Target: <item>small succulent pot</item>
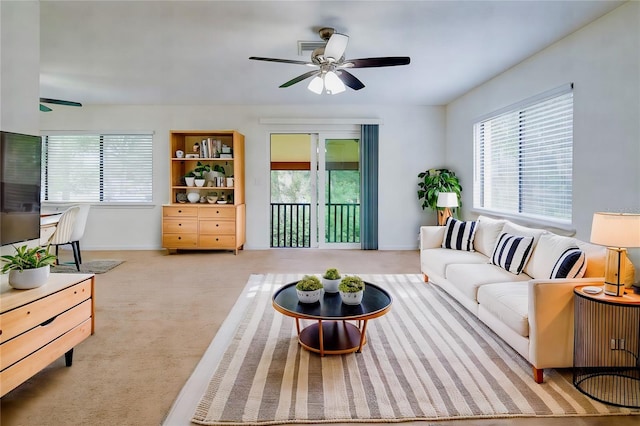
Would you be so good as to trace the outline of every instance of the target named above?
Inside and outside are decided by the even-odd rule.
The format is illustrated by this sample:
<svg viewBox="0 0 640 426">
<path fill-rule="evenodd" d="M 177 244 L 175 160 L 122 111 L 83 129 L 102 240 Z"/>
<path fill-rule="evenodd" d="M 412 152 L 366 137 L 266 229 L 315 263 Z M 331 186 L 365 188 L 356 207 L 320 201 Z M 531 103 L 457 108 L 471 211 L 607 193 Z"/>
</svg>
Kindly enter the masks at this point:
<svg viewBox="0 0 640 426">
<path fill-rule="evenodd" d="M 339 288 L 340 295 L 343 303 L 349 305 L 359 305 L 362 301 L 365 288 L 365 285 L 361 278 L 357 276 L 347 276 L 340 281 Z"/>
<path fill-rule="evenodd" d="M 323 291 L 323 285 L 317 277 L 313 276 L 305 275 L 296 285 L 296 291 L 298 298 L 299 302 L 304 303 L 315 303 L 319 301 Z"/>
<path fill-rule="evenodd" d="M 186 186 L 187 186 L 191 187 L 195 185 L 195 177 L 185 177 L 185 182 Z"/>
<path fill-rule="evenodd" d="M 13 270 L 9 272 L 9 285 L 13 288 L 23 290 L 36 288 L 42 286 L 47 282 L 50 272 L 50 264 L 39 268 L 19 270 Z"/>
<path fill-rule="evenodd" d="M 325 292 L 330 293 L 336 293 L 339 291 L 338 288 L 341 280 L 341 276 L 336 268 L 331 268 L 326 270 L 326 271 L 322 277 L 322 282 Z"/>
</svg>

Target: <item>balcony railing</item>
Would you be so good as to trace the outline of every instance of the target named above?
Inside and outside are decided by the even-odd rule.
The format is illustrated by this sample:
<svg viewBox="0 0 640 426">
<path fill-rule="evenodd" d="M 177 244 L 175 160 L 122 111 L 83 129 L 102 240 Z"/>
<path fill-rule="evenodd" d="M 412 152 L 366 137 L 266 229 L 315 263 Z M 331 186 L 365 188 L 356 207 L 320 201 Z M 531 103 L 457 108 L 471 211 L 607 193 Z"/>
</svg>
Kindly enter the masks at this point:
<svg viewBox="0 0 640 426">
<path fill-rule="evenodd" d="M 310 247 L 311 223 L 311 203 L 271 203 L 271 247 L 287 248 L 292 247 Z M 332 243 L 360 243 L 360 204 L 333 203 L 325 205 L 325 218 L 326 224 L 325 241 Z"/>
</svg>

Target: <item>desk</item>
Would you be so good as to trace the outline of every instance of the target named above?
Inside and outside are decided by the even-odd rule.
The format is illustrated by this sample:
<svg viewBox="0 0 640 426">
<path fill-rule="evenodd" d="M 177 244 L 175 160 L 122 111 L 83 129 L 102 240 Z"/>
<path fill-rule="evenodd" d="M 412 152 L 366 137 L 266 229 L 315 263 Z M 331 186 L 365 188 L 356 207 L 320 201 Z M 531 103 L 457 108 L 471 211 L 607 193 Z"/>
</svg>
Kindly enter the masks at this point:
<svg viewBox="0 0 640 426">
<path fill-rule="evenodd" d="M 42 213 L 40 216 L 40 245 L 46 245 L 51 237 L 55 231 L 57 224 L 60 219 L 62 212 L 56 213 Z"/>
</svg>

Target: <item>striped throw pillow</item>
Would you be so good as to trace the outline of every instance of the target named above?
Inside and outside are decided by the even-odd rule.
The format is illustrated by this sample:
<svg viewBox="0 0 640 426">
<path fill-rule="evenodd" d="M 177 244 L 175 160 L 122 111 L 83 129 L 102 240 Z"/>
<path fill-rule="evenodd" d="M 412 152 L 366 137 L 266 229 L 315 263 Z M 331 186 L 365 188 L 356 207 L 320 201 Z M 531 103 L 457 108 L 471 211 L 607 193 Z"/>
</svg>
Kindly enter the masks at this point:
<svg viewBox="0 0 640 426">
<path fill-rule="evenodd" d="M 476 230 L 476 221 L 460 221 L 448 216 L 445 225 L 445 235 L 442 244 L 442 248 L 467 251 L 474 251 L 474 238 Z"/>
<path fill-rule="evenodd" d="M 551 273 L 550 278 L 582 278 L 586 270 L 587 264 L 585 253 L 576 247 L 569 248 L 559 257 L 554 266 Z"/>
<path fill-rule="evenodd" d="M 534 240 L 534 236 L 519 236 L 503 233 L 499 237 L 492 255 L 491 263 L 500 267 L 516 275 L 521 273 L 525 266 L 531 254 Z"/>
</svg>

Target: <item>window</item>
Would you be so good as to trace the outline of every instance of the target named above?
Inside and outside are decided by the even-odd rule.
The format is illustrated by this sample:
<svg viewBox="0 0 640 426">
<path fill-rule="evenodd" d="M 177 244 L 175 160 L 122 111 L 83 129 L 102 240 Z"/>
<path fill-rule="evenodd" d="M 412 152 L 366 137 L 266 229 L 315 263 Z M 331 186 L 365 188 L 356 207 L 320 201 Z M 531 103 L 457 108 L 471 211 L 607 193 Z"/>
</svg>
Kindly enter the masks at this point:
<svg viewBox="0 0 640 426">
<path fill-rule="evenodd" d="M 72 134 L 70 135 L 43 135 L 42 172 L 42 201 L 57 202 L 124 203 L 143 203 L 152 202 L 152 134 Z"/>
<path fill-rule="evenodd" d="M 572 168 L 573 146 L 573 98 L 572 85 L 566 85 L 491 114 L 474 124 L 474 208 L 509 216 L 516 216 L 559 225 L 572 224 Z"/>
</svg>

